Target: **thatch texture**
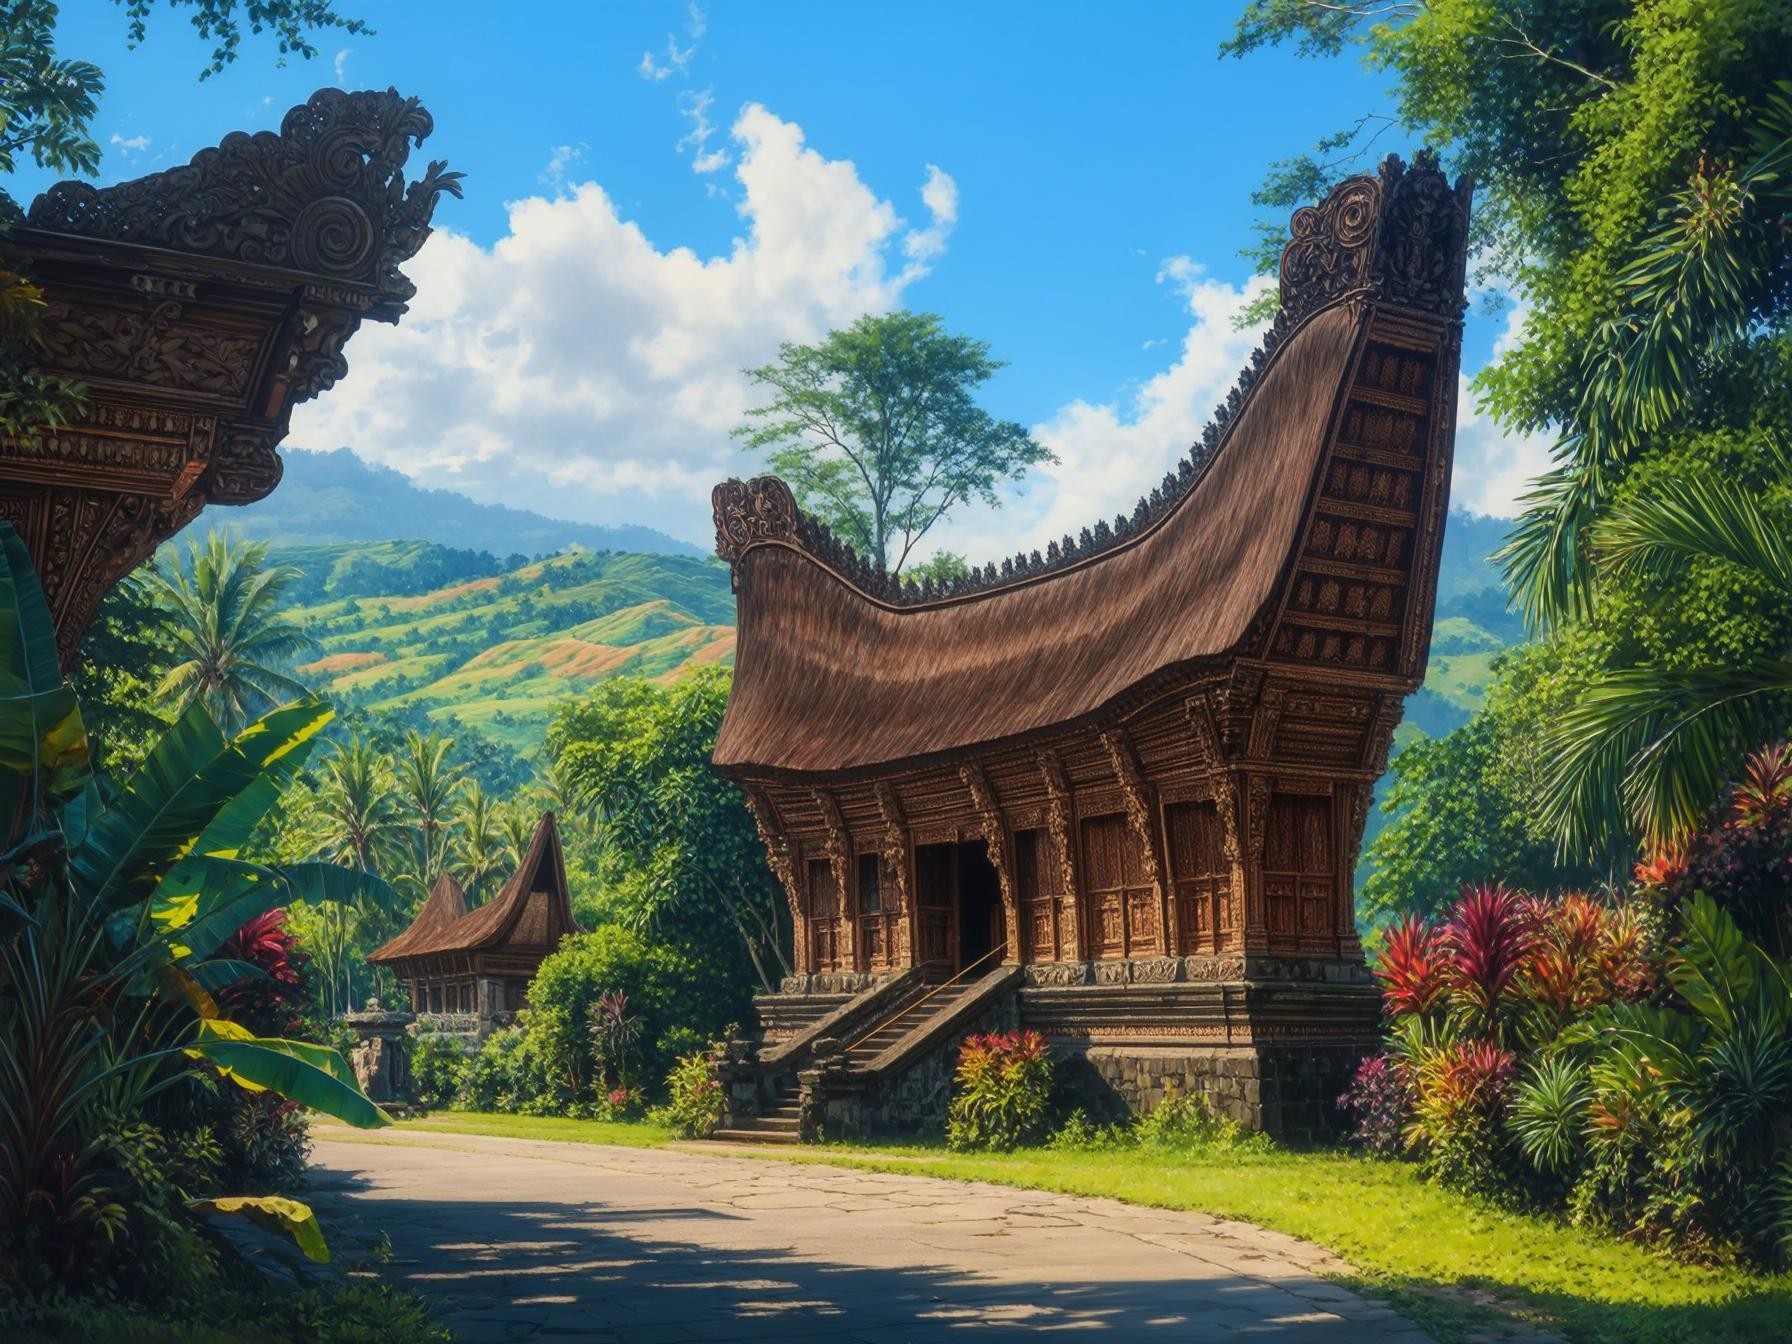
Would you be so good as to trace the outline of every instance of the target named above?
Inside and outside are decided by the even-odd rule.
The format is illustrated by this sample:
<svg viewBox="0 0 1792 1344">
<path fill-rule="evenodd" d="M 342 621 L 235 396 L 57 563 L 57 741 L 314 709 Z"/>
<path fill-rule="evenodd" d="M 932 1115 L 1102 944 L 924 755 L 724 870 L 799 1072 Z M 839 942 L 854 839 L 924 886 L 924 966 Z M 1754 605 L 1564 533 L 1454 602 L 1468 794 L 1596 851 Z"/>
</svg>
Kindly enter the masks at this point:
<svg viewBox="0 0 1792 1344">
<path fill-rule="evenodd" d="M 571 914 L 563 858 L 554 813 L 544 813 L 522 863 L 492 900 L 469 911 L 460 885 L 444 874 L 408 929 L 367 957 L 368 962 L 388 964 L 420 957 L 485 951 L 508 946 L 553 948 L 564 935 L 578 931 Z"/>
<path fill-rule="evenodd" d="M 1008 739 L 1095 714 L 1127 690 L 1166 668 L 1229 654 L 1275 595 L 1296 550 L 1332 418 L 1365 322 L 1360 305 L 1341 305 L 1316 314 L 1279 347 L 1201 479 L 1165 517 L 1133 540 L 1070 567 L 964 598 L 904 607 L 876 600 L 850 586 L 794 545 L 764 544 L 748 548 L 737 565 L 739 641 L 733 692 L 714 758 L 719 767 L 832 772 L 885 764 Z"/>
</svg>

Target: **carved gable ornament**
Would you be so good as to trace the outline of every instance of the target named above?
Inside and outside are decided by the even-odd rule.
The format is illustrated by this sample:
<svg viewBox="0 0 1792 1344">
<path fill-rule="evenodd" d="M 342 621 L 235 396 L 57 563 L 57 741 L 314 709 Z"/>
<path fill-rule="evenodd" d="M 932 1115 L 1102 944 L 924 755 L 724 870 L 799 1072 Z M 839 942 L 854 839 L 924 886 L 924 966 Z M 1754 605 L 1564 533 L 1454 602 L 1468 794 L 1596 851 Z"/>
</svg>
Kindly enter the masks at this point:
<svg viewBox="0 0 1792 1344">
<path fill-rule="evenodd" d="M 52 606 L 64 665 L 71 664 L 96 605 L 113 583 L 210 503 L 246 503 L 264 496 L 280 481 L 279 444 L 294 406 L 332 387 L 348 371 L 344 348 L 364 317 L 396 323 L 416 290 L 399 268 L 422 247 L 439 197 L 460 194 L 459 175 L 432 161 L 416 182 L 405 179 L 410 153 L 433 129 L 419 101 L 388 92 L 324 90 L 285 114 L 279 132 L 233 133 L 186 165 L 113 186 L 64 181 L 41 195 L 3 243 L 14 265 L 25 268 L 45 294 L 40 367 L 84 386 L 87 394 L 70 423 L 0 446 L 0 513 L 26 540 Z"/>
</svg>

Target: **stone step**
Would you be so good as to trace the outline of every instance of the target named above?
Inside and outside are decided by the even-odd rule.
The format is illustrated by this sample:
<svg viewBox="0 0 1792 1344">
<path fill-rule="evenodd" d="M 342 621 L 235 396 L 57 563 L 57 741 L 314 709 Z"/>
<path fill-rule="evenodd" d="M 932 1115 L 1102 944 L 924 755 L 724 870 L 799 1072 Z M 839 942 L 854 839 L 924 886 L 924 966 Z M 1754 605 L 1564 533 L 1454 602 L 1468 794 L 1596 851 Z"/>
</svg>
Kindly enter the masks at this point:
<svg viewBox="0 0 1792 1344">
<path fill-rule="evenodd" d="M 715 1141 L 754 1143 L 795 1144 L 799 1142 L 799 1136 L 796 1130 L 747 1129 L 738 1127 L 717 1129 L 710 1137 Z"/>
</svg>

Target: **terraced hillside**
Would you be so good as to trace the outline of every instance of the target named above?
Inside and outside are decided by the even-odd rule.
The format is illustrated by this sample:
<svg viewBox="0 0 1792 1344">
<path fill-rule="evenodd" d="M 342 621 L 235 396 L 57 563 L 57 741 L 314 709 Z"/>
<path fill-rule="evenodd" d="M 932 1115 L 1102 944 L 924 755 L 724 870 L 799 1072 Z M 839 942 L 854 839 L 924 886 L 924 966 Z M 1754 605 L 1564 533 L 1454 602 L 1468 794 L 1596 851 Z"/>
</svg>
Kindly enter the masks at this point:
<svg viewBox="0 0 1792 1344">
<path fill-rule="evenodd" d="M 379 709 L 421 708 L 431 719 L 457 721 L 526 751 L 538 743 L 554 707 L 597 681 L 622 674 L 669 680 L 696 666 L 733 662 L 733 601 L 726 567 L 714 559 L 671 555 L 573 551 L 509 568 L 484 556 L 484 563 L 425 543 L 374 543 L 280 549 L 273 557 L 302 571 L 293 589 L 309 601 L 288 610 L 318 640 L 319 652 L 297 670 L 301 677 L 339 702 Z M 447 572 L 473 575 L 424 591 L 411 591 L 417 578 Z"/>
</svg>

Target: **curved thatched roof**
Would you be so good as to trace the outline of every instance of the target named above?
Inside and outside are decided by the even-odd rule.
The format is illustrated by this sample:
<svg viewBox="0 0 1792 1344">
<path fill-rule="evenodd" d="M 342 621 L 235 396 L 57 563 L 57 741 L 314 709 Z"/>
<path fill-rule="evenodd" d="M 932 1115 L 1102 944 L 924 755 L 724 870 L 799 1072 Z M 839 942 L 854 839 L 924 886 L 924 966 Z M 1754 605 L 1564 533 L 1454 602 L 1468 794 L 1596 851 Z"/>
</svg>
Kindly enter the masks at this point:
<svg viewBox="0 0 1792 1344">
<path fill-rule="evenodd" d="M 1168 672 L 1250 654 L 1300 557 L 1307 520 L 1331 473 L 1326 456 L 1379 310 L 1394 309 L 1434 331 L 1461 318 L 1469 186 L 1449 183 L 1430 155 L 1409 168 L 1391 157 L 1377 175 L 1342 182 L 1321 205 L 1297 212 L 1281 267 L 1281 315 L 1200 446 L 1133 514 L 1037 553 L 976 571 L 941 595 L 891 582 L 801 514 L 787 487 L 774 478 L 726 482 L 714 492 L 719 553 L 733 565 L 739 630 L 733 690 L 714 756 L 717 767 L 738 772 L 834 773 L 878 767 L 997 743 L 1098 716 L 1128 691 Z M 1380 403 L 1423 409 L 1407 389 Z M 1374 459 L 1408 474 L 1417 458 Z M 1412 554 L 1380 565 L 1411 567 Z"/>
<path fill-rule="evenodd" d="M 554 813 L 544 813 L 522 862 L 495 898 L 469 911 L 460 884 L 444 873 L 414 921 L 405 931 L 367 956 L 370 963 L 392 963 L 423 956 L 481 951 L 503 946 L 554 947 L 564 935 L 579 931 L 572 918 L 561 849 Z"/>
</svg>

